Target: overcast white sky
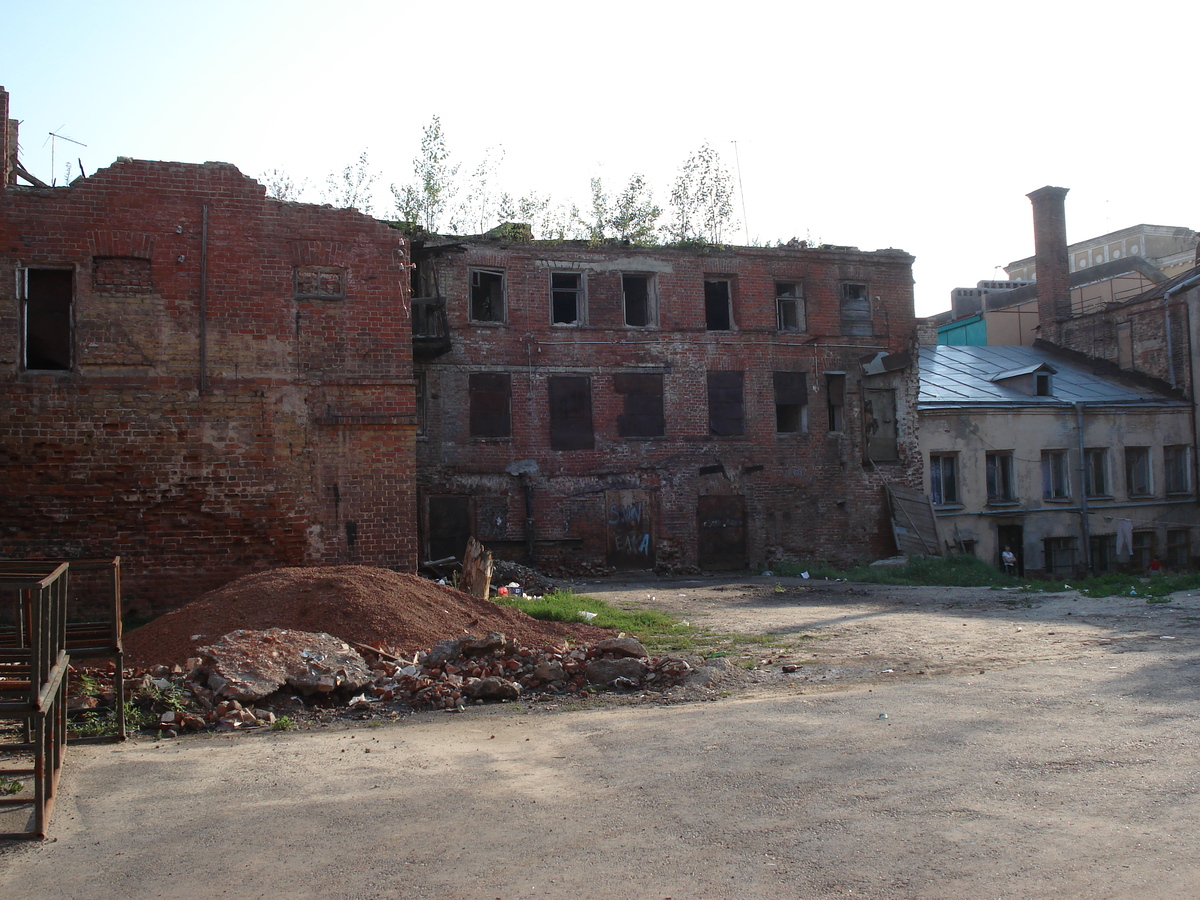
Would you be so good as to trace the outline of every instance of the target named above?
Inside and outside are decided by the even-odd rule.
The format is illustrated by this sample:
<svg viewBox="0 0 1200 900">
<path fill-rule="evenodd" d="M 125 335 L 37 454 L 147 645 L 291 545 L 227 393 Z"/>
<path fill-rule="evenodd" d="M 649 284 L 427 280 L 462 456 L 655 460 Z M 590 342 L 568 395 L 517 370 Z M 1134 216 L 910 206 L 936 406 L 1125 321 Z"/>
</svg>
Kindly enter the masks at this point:
<svg viewBox="0 0 1200 900">
<path fill-rule="evenodd" d="M 1033 253 L 1029 192 L 1048 183 L 1067 187 L 1068 238 L 1073 242 L 1140 223 L 1200 228 L 1200 190 L 1195 171 L 1198 2 L 885 2 L 718 3 L 714 2 L 374 2 L 297 0 L 194 3 L 0 0 L 4 36 L 0 82 L 12 94 L 10 115 L 21 120 L 22 161 L 36 176 L 63 182 L 66 162 L 81 159 L 88 175 L 120 156 L 193 162 L 224 160 L 255 176 L 274 167 L 317 183 L 367 151 L 373 168 L 383 172 L 376 214 L 390 214 L 387 183 L 408 181 L 424 123 L 439 114 L 451 153 L 470 170 L 490 147 L 503 147 L 502 188 L 583 201 L 596 174 L 617 187 L 635 172 L 646 175 L 662 205 L 681 162 L 707 140 L 734 170 L 736 141 L 746 212 L 736 242 L 811 237 L 866 249 L 897 247 L 914 254 L 918 315 L 946 310 L 951 288 L 1005 275 L 996 267 Z M 51 130 L 88 145 L 49 140 Z"/>
</svg>

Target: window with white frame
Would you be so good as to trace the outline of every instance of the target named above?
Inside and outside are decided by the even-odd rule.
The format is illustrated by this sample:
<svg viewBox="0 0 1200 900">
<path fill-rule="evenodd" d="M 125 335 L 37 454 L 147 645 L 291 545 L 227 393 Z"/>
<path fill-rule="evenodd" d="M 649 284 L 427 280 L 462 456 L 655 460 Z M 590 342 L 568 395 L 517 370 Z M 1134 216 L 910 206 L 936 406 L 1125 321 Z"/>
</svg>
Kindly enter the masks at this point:
<svg viewBox="0 0 1200 900">
<path fill-rule="evenodd" d="M 1188 493 L 1190 487 L 1189 468 L 1189 448 L 1185 445 L 1164 446 L 1164 467 L 1165 489 L 1168 494 Z"/>
<path fill-rule="evenodd" d="M 957 483 L 958 473 L 958 459 L 957 454 L 943 454 L 935 453 L 930 455 L 930 494 L 932 502 L 936 505 L 951 505 L 960 503 Z"/>
<path fill-rule="evenodd" d="M 1042 451 L 1041 459 L 1043 494 L 1043 499 L 1050 500 L 1066 499 L 1070 497 L 1068 474 L 1068 455 L 1066 451 L 1058 450 Z"/>
</svg>

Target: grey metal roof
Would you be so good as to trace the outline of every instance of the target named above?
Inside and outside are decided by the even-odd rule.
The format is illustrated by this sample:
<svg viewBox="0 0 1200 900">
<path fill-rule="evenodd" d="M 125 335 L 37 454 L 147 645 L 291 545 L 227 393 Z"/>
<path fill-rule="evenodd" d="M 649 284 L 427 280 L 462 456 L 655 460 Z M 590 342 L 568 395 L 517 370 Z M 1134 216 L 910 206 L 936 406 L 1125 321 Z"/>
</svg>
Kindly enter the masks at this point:
<svg viewBox="0 0 1200 900">
<path fill-rule="evenodd" d="M 921 347 L 919 356 L 919 408 L 998 406 L 1005 407 L 1063 406 L 1079 402 L 1114 405 L 1141 405 L 1186 406 L 1186 402 L 1137 384 L 1123 382 L 1113 377 L 1093 373 L 1081 365 L 1045 350 L 1022 346 L 939 346 Z M 1052 367 L 1051 396 L 1032 396 L 1003 381 L 991 381 L 996 375 L 1022 370 L 1033 371 L 1044 365 Z"/>
</svg>

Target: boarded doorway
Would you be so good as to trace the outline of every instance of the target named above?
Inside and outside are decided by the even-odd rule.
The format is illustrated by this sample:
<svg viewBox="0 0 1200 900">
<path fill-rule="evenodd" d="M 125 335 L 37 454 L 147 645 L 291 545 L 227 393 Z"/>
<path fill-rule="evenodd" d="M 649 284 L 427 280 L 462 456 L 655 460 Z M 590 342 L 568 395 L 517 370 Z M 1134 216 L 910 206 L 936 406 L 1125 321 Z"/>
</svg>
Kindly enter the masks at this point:
<svg viewBox="0 0 1200 900">
<path fill-rule="evenodd" d="M 605 495 L 608 564 L 619 569 L 649 569 L 655 566 L 654 533 L 650 492 L 635 490 L 608 490 Z"/>
<path fill-rule="evenodd" d="M 468 541 L 472 534 L 471 499 L 465 496 L 449 495 L 428 497 L 428 560 L 437 560 L 452 557 L 461 561 Z"/>
<path fill-rule="evenodd" d="M 742 496 L 709 495 L 698 497 L 698 563 L 701 568 L 713 570 L 745 569 L 747 565 L 746 552 L 745 500 Z"/>
</svg>

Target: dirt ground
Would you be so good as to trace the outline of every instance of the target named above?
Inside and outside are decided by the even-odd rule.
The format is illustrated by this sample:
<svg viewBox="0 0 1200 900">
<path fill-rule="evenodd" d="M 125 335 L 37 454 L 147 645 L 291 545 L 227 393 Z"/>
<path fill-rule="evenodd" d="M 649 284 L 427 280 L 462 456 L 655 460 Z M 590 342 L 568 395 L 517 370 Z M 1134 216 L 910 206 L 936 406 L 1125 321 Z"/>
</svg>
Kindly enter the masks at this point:
<svg viewBox="0 0 1200 900">
<path fill-rule="evenodd" d="M 573 589 L 617 602 L 663 608 L 712 631 L 735 633 L 729 658 L 756 659 L 757 671 L 734 667 L 712 702 L 621 705 L 568 701 L 421 714 L 390 724 L 71 748 L 48 843 L 0 845 L 0 896 L 35 898 L 221 897 L 366 898 L 797 898 L 1193 898 L 1200 879 L 1200 594 L 1152 604 L 1139 597 L 1106 598 L 949 588 L 889 588 L 763 577 L 585 582 Z"/>
</svg>

